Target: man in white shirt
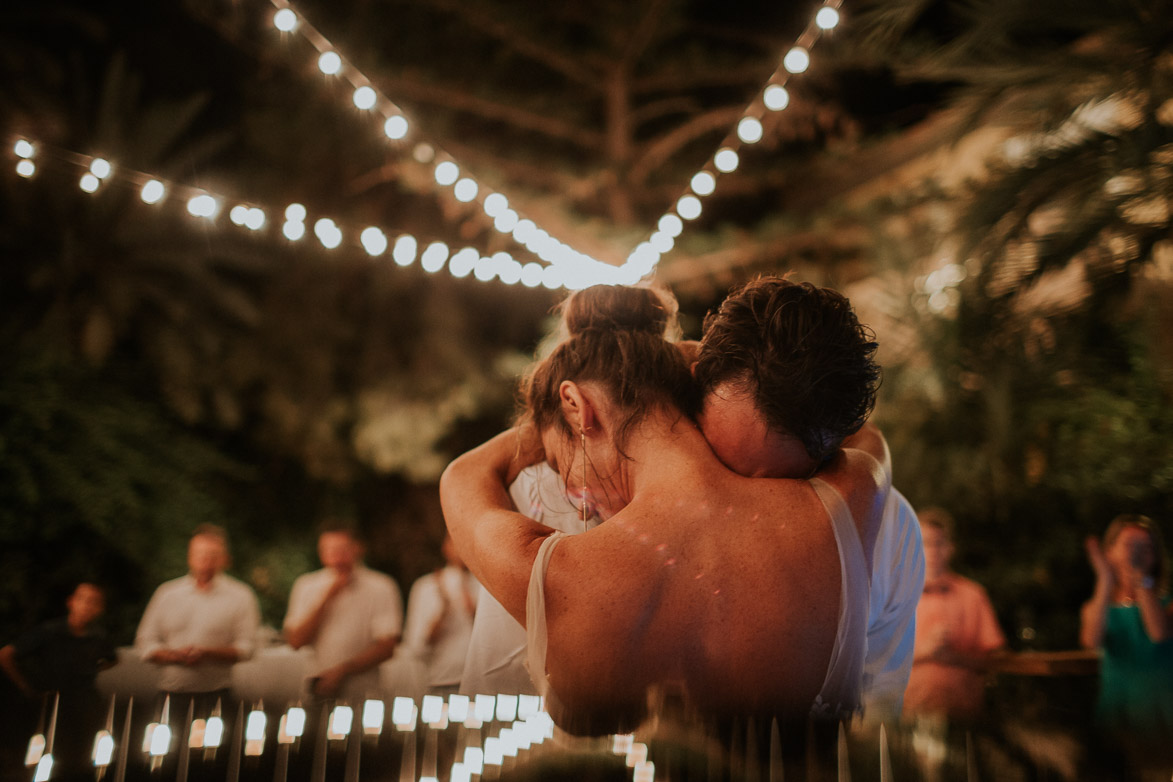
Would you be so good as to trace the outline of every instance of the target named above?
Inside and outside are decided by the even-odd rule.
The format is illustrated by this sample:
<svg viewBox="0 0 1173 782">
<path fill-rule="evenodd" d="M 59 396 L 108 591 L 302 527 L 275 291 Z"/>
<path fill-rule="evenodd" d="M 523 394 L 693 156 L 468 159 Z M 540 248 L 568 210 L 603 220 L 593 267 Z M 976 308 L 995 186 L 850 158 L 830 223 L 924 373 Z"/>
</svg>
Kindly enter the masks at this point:
<svg viewBox="0 0 1173 782">
<path fill-rule="evenodd" d="M 324 528 L 319 537 L 318 554 L 324 568 L 298 577 L 292 588 L 284 628 L 286 640 L 296 649 L 309 645 L 313 652 L 310 693 L 323 698 L 342 698 L 355 701 L 381 694 L 379 665 L 393 655 L 402 630 L 402 600 L 399 588 L 389 576 L 367 568 L 362 563 L 363 546 L 351 529 L 341 525 Z"/>
<path fill-rule="evenodd" d="M 460 558 L 450 537 L 446 535 L 441 548 L 446 562 L 445 566 L 416 580 L 409 593 L 403 643 L 426 667 L 428 692 L 447 696 L 457 691 L 464 666 L 481 587 Z"/>
<path fill-rule="evenodd" d="M 142 659 L 160 665 L 159 689 L 163 692 L 193 694 L 226 694 L 230 688 L 232 664 L 252 656 L 260 619 L 259 604 L 251 587 L 222 572 L 229 563 L 227 536 L 222 528 L 208 524 L 197 528 L 189 542 L 187 557 L 189 574 L 159 585 L 147 606 L 137 631 L 135 645 Z"/>
</svg>

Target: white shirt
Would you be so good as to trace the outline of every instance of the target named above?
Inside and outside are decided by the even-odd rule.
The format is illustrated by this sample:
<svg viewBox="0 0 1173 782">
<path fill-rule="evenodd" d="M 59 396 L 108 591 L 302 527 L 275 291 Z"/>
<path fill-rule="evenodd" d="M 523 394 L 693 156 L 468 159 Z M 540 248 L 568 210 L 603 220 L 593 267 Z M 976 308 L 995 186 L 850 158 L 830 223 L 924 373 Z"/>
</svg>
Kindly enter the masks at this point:
<svg viewBox="0 0 1173 782">
<path fill-rule="evenodd" d="M 538 694 L 526 666 L 526 629 L 486 590 L 478 601 L 459 689 L 464 694 Z M 545 463 L 524 468 L 509 489 L 511 498 L 519 512 L 545 525 L 573 535 L 598 524 L 597 518 L 591 518 L 585 526 L 580 513 L 567 499 L 564 487 L 557 473 Z"/>
<path fill-rule="evenodd" d="M 873 555 L 870 604 L 863 686 L 865 721 L 894 721 L 900 716 L 904 691 L 909 680 L 914 653 L 916 608 L 923 590 L 925 571 L 924 553 L 919 524 L 914 510 L 906 498 L 893 487 L 887 497 Z"/>
<path fill-rule="evenodd" d="M 479 584 L 468 570 L 450 565 L 417 579 L 409 593 L 404 632 L 404 646 L 427 666 L 428 685 L 432 687 L 459 685 L 472 632 L 477 602 L 482 591 Z M 428 638 L 429 632 L 438 619 L 441 623 L 437 635 L 430 644 Z"/>
<path fill-rule="evenodd" d="M 234 647 L 242 660 L 252 656 L 260 620 L 258 601 L 252 589 L 237 579 L 222 573 L 214 576 L 206 589 L 198 588 L 196 579 L 190 574 L 164 583 L 157 588 L 145 610 L 136 634 L 135 647 L 144 660 L 161 649 Z M 159 689 L 170 692 L 207 692 L 230 687 L 232 663 L 224 661 L 205 661 L 194 666 L 163 664 L 159 679 Z"/>
<path fill-rule="evenodd" d="M 310 670 L 315 674 L 351 659 L 377 640 L 400 636 L 402 628 L 402 600 L 399 588 L 389 576 L 357 564 L 350 581 L 331 601 L 324 613 L 316 635 L 310 644 L 313 654 Z M 320 604 L 336 577 L 333 570 L 324 568 L 298 577 L 293 584 L 284 625 L 286 629 L 304 621 Z M 379 670 L 377 666 L 348 677 L 343 686 L 342 697 L 361 698 L 379 690 Z"/>
</svg>

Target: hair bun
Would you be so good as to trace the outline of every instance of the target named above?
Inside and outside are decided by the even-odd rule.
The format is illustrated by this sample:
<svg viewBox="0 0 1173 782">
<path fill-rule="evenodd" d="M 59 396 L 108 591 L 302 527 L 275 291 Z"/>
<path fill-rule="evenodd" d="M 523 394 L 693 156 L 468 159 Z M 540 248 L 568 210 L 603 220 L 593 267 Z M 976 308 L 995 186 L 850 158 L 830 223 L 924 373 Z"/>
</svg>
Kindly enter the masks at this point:
<svg viewBox="0 0 1173 782">
<path fill-rule="evenodd" d="M 576 292 L 566 300 L 563 306 L 563 320 L 570 336 L 593 330 L 642 332 L 661 337 L 675 321 L 676 311 L 675 300 L 651 288 L 622 286 L 597 285 Z"/>
</svg>

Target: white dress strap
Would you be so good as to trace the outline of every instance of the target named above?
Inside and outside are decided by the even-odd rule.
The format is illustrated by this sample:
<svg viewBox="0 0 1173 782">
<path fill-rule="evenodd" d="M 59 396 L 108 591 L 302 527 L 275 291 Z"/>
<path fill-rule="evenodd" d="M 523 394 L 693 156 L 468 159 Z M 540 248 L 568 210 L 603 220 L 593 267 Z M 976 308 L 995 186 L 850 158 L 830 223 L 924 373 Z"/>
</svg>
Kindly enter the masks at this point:
<svg viewBox="0 0 1173 782">
<path fill-rule="evenodd" d="M 539 696 L 548 697 L 550 688 L 546 671 L 546 661 L 548 640 L 544 588 L 545 575 L 555 546 L 560 539 L 566 537 L 565 532 L 553 531 L 541 544 L 532 566 L 527 595 L 526 610 L 527 657 L 526 664 L 531 678 L 537 687 Z"/>
<path fill-rule="evenodd" d="M 848 718 L 861 709 L 863 663 L 866 655 L 868 611 L 870 600 L 870 581 L 867 562 L 859 535 L 848 507 L 837 490 L 821 479 L 811 478 L 810 482 L 829 515 L 839 554 L 841 577 L 841 591 L 836 639 L 823 685 L 812 709 L 813 714 L 838 718 Z"/>
</svg>

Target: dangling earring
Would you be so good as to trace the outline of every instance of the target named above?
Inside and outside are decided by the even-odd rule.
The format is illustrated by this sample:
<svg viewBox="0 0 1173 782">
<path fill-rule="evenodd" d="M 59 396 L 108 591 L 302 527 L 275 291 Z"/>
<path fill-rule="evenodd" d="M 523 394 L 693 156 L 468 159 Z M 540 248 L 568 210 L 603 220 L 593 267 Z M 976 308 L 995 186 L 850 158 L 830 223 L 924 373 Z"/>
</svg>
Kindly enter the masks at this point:
<svg viewBox="0 0 1173 782">
<path fill-rule="evenodd" d="M 587 527 L 587 484 L 586 446 L 585 429 L 580 428 L 580 437 L 582 456 L 582 485 L 581 508 L 582 519 L 585 532 Z"/>
</svg>

